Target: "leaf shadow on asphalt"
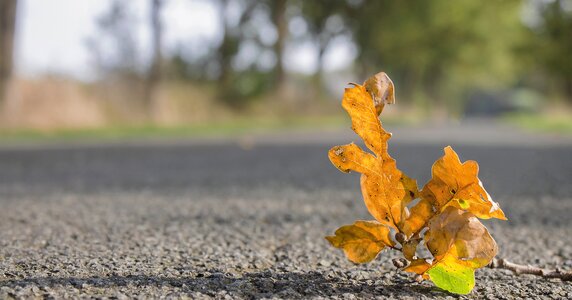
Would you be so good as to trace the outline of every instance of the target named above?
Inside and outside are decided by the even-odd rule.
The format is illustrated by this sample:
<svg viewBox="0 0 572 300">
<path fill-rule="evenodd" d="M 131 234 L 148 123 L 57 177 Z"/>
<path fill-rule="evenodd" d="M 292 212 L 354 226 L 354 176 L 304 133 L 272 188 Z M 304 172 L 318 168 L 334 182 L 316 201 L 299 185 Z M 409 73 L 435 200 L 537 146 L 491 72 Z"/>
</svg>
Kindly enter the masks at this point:
<svg viewBox="0 0 572 300">
<path fill-rule="evenodd" d="M 110 288 L 126 287 L 135 293 L 139 287 L 155 287 L 160 288 L 171 287 L 178 292 L 190 294 L 197 292 L 211 296 L 224 291 L 229 294 L 246 298 L 255 299 L 273 296 L 288 298 L 294 298 L 318 296 L 327 297 L 349 293 L 364 296 L 377 296 L 386 295 L 399 296 L 434 295 L 443 293 L 428 286 L 413 284 L 380 284 L 370 280 L 359 280 L 352 282 L 338 278 L 327 278 L 319 272 L 311 272 L 307 273 L 295 272 L 278 273 L 267 271 L 247 273 L 237 278 L 230 274 L 216 273 L 206 276 L 199 274 L 194 277 L 168 277 L 143 275 L 78 277 L 34 277 L 22 279 L 1 280 L 0 286 L 14 287 L 65 288 L 69 287 L 84 290 L 89 294 L 88 288 Z M 129 290 L 119 289 L 122 293 L 129 293 Z"/>
</svg>

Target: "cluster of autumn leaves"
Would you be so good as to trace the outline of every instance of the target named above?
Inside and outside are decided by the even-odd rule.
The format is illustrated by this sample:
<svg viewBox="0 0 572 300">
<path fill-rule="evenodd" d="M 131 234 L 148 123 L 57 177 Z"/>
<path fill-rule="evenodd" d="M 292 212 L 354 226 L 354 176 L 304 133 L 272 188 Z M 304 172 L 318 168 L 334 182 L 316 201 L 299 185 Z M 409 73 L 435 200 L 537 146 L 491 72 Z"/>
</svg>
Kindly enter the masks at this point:
<svg viewBox="0 0 572 300">
<path fill-rule="evenodd" d="M 334 235 L 325 238 L 335 247 L 343 249 L 348 259 L 355 263 L 371 262 L 385 247 L 400 250 L 408 263 L 402 270 L 420 275 L 425 279 L 430 279 L 438 286 L 451 292 L 462 294 L 469 293 L 474 286 L 474 270 L 486 266 L 498 252 L 496 243 L 479 219 L 496 218 L 506 220 L 504 213 L 486 191 L 478 177 L 478 164 L 474 161 L 461 162 L 453 149 L 449 146 L 444 149 L 445 155 L 436 161 L 432 168 L 432 177 L 420 191 L 416 182 L 397 168 L 396 162 L 388 153 L 388 141 L 392 135 L 383 129 L 378 117 L 386 103 L 394 103 L 394 85 L 385 73 L 379 73 L 369 79 L 362 85 L 357 84 L 345 90 L 342 105 L 351 117 L 353 130 L 362 138 L 367 148 L 374 153 L 366 152 L 354 143 L 333 147 L 329 152 L 330 161 L 342 172 L 361 172 L 361 188 L 366 207 L 375 220 L 369 221 L 359 221 L 339 228 Z M 433 257 L 419 257 L 417 249 L 423 246 L 429 250 Z M 417 199 L 417 203 L 410 208 L 407 206 Z"/>
</svg>

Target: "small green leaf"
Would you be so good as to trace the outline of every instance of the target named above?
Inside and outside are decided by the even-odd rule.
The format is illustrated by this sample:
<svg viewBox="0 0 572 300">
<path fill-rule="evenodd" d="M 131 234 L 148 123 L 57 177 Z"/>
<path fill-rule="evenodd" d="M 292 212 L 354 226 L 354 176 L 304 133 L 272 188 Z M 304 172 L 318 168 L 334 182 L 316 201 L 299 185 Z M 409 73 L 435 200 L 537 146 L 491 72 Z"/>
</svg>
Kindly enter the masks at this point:
<svg viewBox="0 0 572 300">
<path fill-rule="evenodd" d="M 474 269 L 459 262 L 455 259 L 449 256 L 448 256 L 428 270 L 427 273 L 436 286 L 452 293 L 461 294 L 467 294 L 471 292 L 475 284 L 474 273 Z"/>
</svg>

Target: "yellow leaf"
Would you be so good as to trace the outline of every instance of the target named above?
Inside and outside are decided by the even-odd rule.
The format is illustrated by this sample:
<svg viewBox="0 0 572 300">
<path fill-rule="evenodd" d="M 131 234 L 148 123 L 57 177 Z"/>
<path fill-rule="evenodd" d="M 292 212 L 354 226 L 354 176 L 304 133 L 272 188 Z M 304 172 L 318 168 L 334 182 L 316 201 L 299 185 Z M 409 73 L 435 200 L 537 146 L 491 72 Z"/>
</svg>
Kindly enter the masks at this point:
<svg viewBox="0 0 572 300">
<path fill-rule="evenodd" d="M 459 260 L 452 255 L 446 255 L 445 257 L 433 265 L 424 275 L 428 275 L 435 285 L 450 292 L 458 294 L 469 294 L 475 286 L 474 273 L 474 268 Z"/>
<path fill-rule="evenodd" d="M 366 145 L 374 154 L 368 153 L 353 143 L 346 145 L 333 147 L 329 152 L 329 158 L 336 167 L 344 172 L 354 171 L 362 173 L 361 186 L 364 201 L 368 210 L 377 221 L 398 229 L 407 216 L 406 206 L 418 193 L 416 181 L 406 176 L 398 169 L 394 160 L 387 151 L 387 142 L 392 135 L 383 129 L 378 118 L 372 94 L 382 97 L 386 101 L 394 101 L 393 92 L 385 92 L 379 89 L 394 87 L 381 78 L 381 84 L 377 84 L 372 80 L 370 85 L 376 89 L 369 93 L 364 86 L 356 85 L 352 88 L 347 88 L 342 101 L 342 105 L 352 119 L 352 128 L 364 141 Z"/>
<path fill-rule="evenodd" d="M 410 218 L 404 223 L 404 232 L 408 235 L 418 232 L 434 215 L 449 206 L 453 206 L 470 212 L 481 219 L 495 218 L 506 220 L 504 213 L 500 208 L 497 203 L 493 201 L 482 185 L 478 177 L 478 164 L 474 161 L 468 161 L 461 163 L 458 156 L 452 148 L 449 146 L 444 149 L 445 155 L 434 163 L 432 170 L 432 178 L 423 188 L 420 194 L 422 200 L 415 206 L 411 210 Z"/>
<path fill-rule="evenodd" d="M 326 238 L 334 247 L 342 249 L 349 260 L 355 263 L 365 263 L 374 259 L 378 254 L 382 250 L 387 246 L 394 246 L 394 242 L 390 239 L 390 232 L 389 228 L 375 221 L 357 221 L 352 225 L 341 226 L 336 232 L 334 236 L 327 236 Z"/>
</svg>

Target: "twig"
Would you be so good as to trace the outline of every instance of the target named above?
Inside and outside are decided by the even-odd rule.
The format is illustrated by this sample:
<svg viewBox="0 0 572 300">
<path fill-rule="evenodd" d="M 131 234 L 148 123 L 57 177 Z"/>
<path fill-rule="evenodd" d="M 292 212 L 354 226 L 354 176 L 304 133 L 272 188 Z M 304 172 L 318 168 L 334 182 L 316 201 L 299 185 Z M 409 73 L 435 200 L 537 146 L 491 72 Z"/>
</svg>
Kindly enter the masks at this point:
<svg viewBox="0 0 572 300">
<path fill-rule="evenodd" d="M 403 269 L 409 265 L 409 261 L 404 258 L 394 258 L 392 261 L 395 267 L 399 269 Z M 414 280 L 417 282 L 422 282 L 423 280 L 423 276 L 418 274 L 417 273 L 414 277 Z"/>
<path fill-rule="evenodd" d="M 572 271 L 565 272 L 559 269 L 552 270 L 544 269 L 528 265 L 521 265 L 513 263 L 501 258 L 494 258 L 492 262 L 488 266 L 489 268 L 496 269 L 506 269 L 511 271 L 518 275 L 523 274 L 530 274 L 547 278 L 557 278 L 563 281 L 572 281 Z"/>
<path fill-rule="evenodd" d="M 402 250 L 402 248 L 394 246 L 388 245 L 386 246 L 394 250 L 399 251 L 401 252 Z"/>
</svg>

